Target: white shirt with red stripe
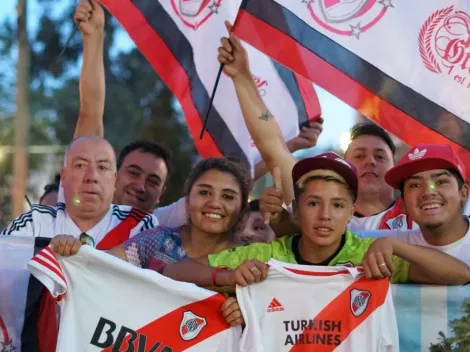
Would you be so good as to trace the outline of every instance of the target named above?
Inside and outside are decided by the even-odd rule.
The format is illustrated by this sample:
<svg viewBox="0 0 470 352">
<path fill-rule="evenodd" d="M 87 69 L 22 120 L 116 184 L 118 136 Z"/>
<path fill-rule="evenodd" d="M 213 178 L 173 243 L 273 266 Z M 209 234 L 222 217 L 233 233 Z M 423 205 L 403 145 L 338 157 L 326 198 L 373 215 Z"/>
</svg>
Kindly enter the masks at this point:
<svg viewBox="0 0 470 352">
<path fill-rule="evenodd" d="M 157 351 L 162 352 L 179 351 L 224 352 L 237 351 L 241 333 L 240 327 L 232 328 L 225 322 L 220 309 L 226 298 L 217 293 L 200 288 L 192 284 L 174 281 L 153 271 L 140 269 L 126 262 L 88 246 L 82 246 L 77 255 L 66 258 L 54 255 L 53 251 L 48 247 L 37 254 L 27 266 L 34 276 L 42 282 L 61 306 L 61 317 L 57 351 L 78 352 L 111 351 L 129 351 L 127 342 L 134 344 L 134 351 Z"/>
<path fill-rule="evenodd" d="M 362 217 L 354 215 L 348 226 L 349 229 L 354 232 L 377 230 L 400 230 L 402 231 L 418 229 L 418 225 L 413 221 L 404 208 L 403 202 L 402 198 L 398 198 L 394 204 L 389 208 L 375 215 Z"/>
<path fill-rule="evenodd" d="M 240 351 L 247 352 L 306 351 L 327 352 L 331 351 L 342 352 L 358 351 L 365 352 L 399 351 L 398 332 L 389 280 L 368 280 L 363 276 L 361 268 L 310 266 L 283 263 L 272 259 L 268 263 L 270 267 L 267 279 L 261 283 L 250 285 L 246 287 L 237 287 L 237 298 L 246 323 L 241 342 Z"/>
<path fill-rule="evenodd" d="M 131 237 L 141 232 L 159 226 L 158 221 L 154 215 L 140 211 L 129 206 L 111 205 L 107 213 L 97 225 L 85 232 L 92 237 L 98 249 L 106 250 L 115 247 Z M 5 235 L 17 235 L 52 238 L 58 235 L 71 235 L 78 238 L 83 232 L 78 227 L 67 213 L 64 203 L 59 203 L 54 207 L 38 205 L 33 206 L 31 210 L 23 214 L 9 224 L 9 226 L 0 234 Z"/>
</svg>

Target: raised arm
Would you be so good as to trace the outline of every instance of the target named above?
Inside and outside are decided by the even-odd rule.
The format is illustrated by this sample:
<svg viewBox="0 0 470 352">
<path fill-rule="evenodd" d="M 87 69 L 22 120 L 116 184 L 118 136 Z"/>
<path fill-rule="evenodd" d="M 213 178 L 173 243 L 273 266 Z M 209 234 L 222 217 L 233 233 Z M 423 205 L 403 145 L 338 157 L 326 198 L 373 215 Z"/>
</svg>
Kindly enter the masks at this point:
<svg viewBox="0 0 470 352">
<path fill-rule="evenodd" d="M 272 172 L 273 166 L 279 166 L 281 171 L 285 196 L 284 200 L 287 205 L 293 200 L 293 186 L 291 174 L 294 165 L 296 161 L 287 146 L 280 129 L 277 123 L 264 103 L 252 78 L 248 62 L 247 52 L 242 46 L 240 41 L 234 34 L 230 34 L 230 42 L 228 38 L 222 38 L 222 47 L 219 48 L 219 62 L 223 64 L 225 73 L 232 78 L 243 115 L 247 128 L 265 163 L 268 171 Z M 232 28 L 230 23 L 226 22 L 227 29 L 230 33 Z"/>
<path fill-rule="evenodd" d="M 104 133 L 103 120 L 105 101 L 105 78 L 103 58 L 104 40 L 104 12 L 102 6 L 95 0 L 80 0 L 74 18 L 79 27 L 83 40 L 83 61 L 81 70 L 79 87 L 80 95 L 80 109 L 75 131 L 74 138 L 85 135 L 96 135 L 102 137 Z"/>
<path fill-rule="evenodd" d="M 298 135 L 286 143 L 288 150 L 293 153 L 299 150 L 311 148 L 315 147 L 317 143 L 319 137 L 323 129 L 323 119 L 320 118 L 317 122 L 311 122 L 306 126 L 301 127 Z M 262 161 L 255 165 L 255 182 L 271 170 L 268 170 L 265 162 Z"/>
</svg>

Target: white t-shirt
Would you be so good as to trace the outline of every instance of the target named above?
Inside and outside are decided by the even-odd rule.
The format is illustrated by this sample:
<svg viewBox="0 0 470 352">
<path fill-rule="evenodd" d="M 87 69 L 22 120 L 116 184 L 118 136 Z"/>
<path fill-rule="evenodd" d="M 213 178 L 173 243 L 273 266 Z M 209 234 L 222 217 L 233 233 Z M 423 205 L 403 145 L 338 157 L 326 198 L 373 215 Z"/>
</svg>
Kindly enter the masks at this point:
<svg viewBox="0 0 470 352">
<path fill-rule="evenodd" d="M 158 226 L 158 221 L 154 215 L 142 212 L 129 206 L 111 205 L 107 213 L 102 220 L 86 233 L 92 237 L 98 249 L 106 250 L 114 247 L 120 244 L 129 238 L 141 232 Z M 59 203 L 54 207 L 38 205 L 33 206 L 31 210 L 23 214 L 9 224 L 10 225 L 0 234 L 4 235 L 11 235 L 13 234 L 27 236 L 51 238 L 63 234 L 78 237 L 83 233 L 74 222 L 67 213 L 64 203 Z"/>
<path fill-rule="evenodd" d="M 382 237 L 392 237 L 409 244 L 418 245 L 438 250 L 458 259 L 470 266 L 470 226 L 464 237 L 457 241 L 451 244 L 443 246 L 434 246 L 428 243 L 423 236 L 421 230 L 405 231 L 374 231 L 360 232 L 356 233 L 360 238 L 371 237 L 375 238 Z"/>
<path fill-rule="evenodd" d="M 237 287 L 237 298 L 246 323 L 240 346 L 240 351 L 248 352 L 305 351 L 308 346 L 310 351 L 333 351 L 390 352 L 399 350 L 397 327 L 389 280 L 368 280 L 362 276 L 360 268 L 309 266 L 289 264 L 270 259 L 268 277 L 264 282 L 243 287 Z"/>
<path fill-rule="evenodd" d="M 41 281 L 61 306 L 61 315 L 57 351 L 78 352 L 111 350 L 130 351 L 126 346 L 129 338 L 136 351 L 218 351 L 223 352 L 238 351 L 241 328 L 230 328 L 222 316 L 221 307 L 225 299 L 222 295 L 203 289 L 191 284 L 174 281 L 153 271 L 140 269 L 126 262 L 87 246 L 82 246 L 77 255 L 65 258 L 60 256 L 56 257 L 50 247 L 45 248 L 32 259 L 28 266 L 33 275 Z"/>
<path fill-rule="evenodd" d="M 159 207 L 154 210 L 153 214 L 158 220 L 160 226 L 175 228 L 180 227 L 187 224 L 188 220 L 186 205 L 186 199 L 183 197 L 177 201 L 167 206 L 163 207 Z"/>
</svg>

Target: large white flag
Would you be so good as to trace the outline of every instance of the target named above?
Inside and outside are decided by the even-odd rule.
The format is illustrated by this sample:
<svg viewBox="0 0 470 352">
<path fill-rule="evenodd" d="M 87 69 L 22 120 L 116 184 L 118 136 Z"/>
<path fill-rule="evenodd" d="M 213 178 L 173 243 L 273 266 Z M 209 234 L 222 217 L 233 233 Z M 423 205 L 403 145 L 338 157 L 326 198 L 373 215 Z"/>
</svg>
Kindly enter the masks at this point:
<svg viewBox="0 0 470 352">
<path fill-rule="evenodd" d="M 436 142 L 451 144 L 466 162 L 470 162 L 470 0 L 437 0 L 415 1 L 385 0 L 243 0 L 240 13 L 234 30 L 243 39 L 284 65 L 310 79 L 401 138 L 409 144 Z"/>
<path fill-rule="evenodd" d="M 238 156 L 252 165 L 260 160 L 259 154 L 252 144 L 246 127 L 243 120 L 232 82 L 228 77 L 222 74 L 217 91 L 204 138 L 199 141 L 199 135 L 219 69 L 217 49 L 220 45 L 220 38 L 226 35 L 224 20 L 234 21 L 238 11 L 241 0 L 133 0 L 100 0 L 123 26 L 139 48 L 180 102 L 190 131 L 194 137 L 197 149 L 203 157 L 226 155 Z M 256 49 L 247 45 L 251 68 L 260 92 L 272 112 L 277 117 L 286 141 L 297 135 L 300 124 L 317 117 L 320 113 L 318 101 L 311 82 L 274 62 Z"/>
</svg>

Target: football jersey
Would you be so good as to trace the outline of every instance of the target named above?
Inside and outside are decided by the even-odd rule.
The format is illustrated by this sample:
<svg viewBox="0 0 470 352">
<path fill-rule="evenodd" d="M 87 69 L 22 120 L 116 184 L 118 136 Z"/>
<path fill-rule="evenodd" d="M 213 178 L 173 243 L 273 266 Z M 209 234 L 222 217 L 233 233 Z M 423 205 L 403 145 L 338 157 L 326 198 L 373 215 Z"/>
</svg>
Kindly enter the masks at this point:
<svg viewBox="0 0 470 352">
<path fill-rule="evenodd" d="M 358 216 L 357 214 L 353 217 L 348 226 L 350 230 L 354 232 L 376 230 L 400 230 L 405 231 L 419 228 L 417 224 L 413 222 L 411 218 L 404 208 L 403 201 L 401 196 L 391 207 L 378 214 L 370 216 Z"/>
<path fill-rule="evenodd" d="M 92 238 L 98 249 L 105 250 L 110 249 L 122 243 L 131 237 L 143 231 L 156 227 L 158 222 L 154 215 L 140 211 L 129 206 L 111 205 L 107 213 L 100 222 L 91 229 L 86 232 Z M 38 205 L 33 206 L 31 210 L 23 214 L 10 223 L 8 227 L 0 234 L 5 235 L 10 235 L 14 234 L 18 235 L 51 238 L 57 235 L 71 235 L 78 238 L 83 232 L 78 227 L 67 213 L 64 203 L 59 203 L 54 207 Z"/>
<path fill-rule="evenodd" d="M 33 275 L 42 282 L 61 306 L 60 328 L 57 348 L 58 352 L 115 351 L 156 351 L 160 352 L 183 351 L 218 351 L 223 352 L 238 351 L 241 327 L 231 328 L 224 320 L 220 309 L 226 298 L 217 293 L 200 288 L 192 284 L 174 281 L 155 272 L 138 268 L 126 262 L 88 246 L 82 246 L 77 255 L 69 257 L 56 256 L 49 246 L 33 257 L 28 266 Z"/>
<path fill-rule="evenodd" d="M 267 280 L 244 287 L 237 287 L 237 297 L 246 325 L 240 344 L 240 352 L 282 352 L 286 351 L 345 352 L 391 352 L 399 350 L 398 333 L 390 285 L 388 279 L 376 280 L 368 280 L 361 273 L 361 268 L 311 266 L 287 264 L 274 260 L 270 260 Z"/>
</svg>

